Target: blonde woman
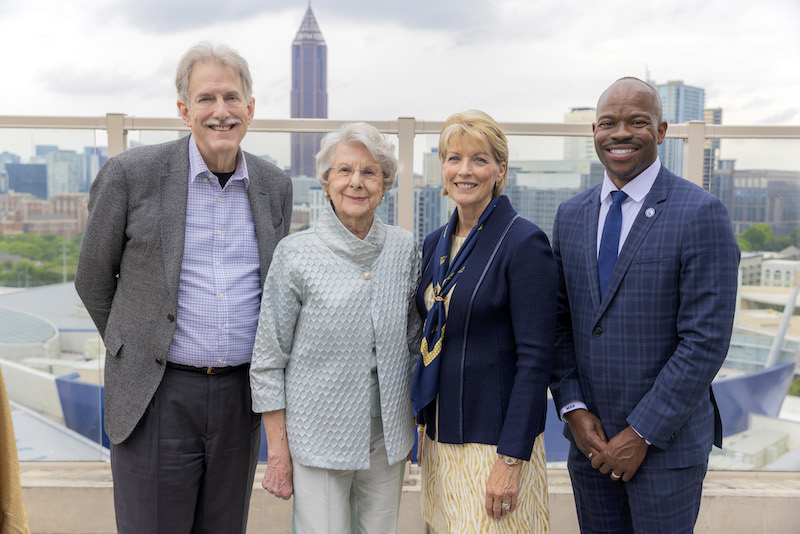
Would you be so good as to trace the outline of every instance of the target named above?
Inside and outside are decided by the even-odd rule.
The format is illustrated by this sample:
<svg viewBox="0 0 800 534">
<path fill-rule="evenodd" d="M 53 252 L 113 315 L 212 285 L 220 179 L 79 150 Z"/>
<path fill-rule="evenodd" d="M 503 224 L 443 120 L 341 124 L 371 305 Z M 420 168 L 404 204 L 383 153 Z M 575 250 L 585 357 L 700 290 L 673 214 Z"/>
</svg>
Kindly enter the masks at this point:
<svg viewBox="0 0 800 534">
<path fill-rule="evenodd" d="M 507 180 L 508 150 L 506 138 L 499 125 L 484 112 L 470 111 L 450 116 L 441 132 L 439 146 L 446 193 L 457 205 L 447 225 L 430 234 L 424 242 L 422 281 L 417 293 L 417 307 L 425 322 L 422 344 L 411 395 L 417 419 L 421 423 L 422 505 L 424 518 L 440 534 L 470 532 L 493 533 L 543 533 L 549 530 L 543 437 L 546 409 L 546 392 L 554 355 L 557 280 L 556 265 L 547 237 L 536 225 L 519 217 L 502 191 Z"/>
</svg>

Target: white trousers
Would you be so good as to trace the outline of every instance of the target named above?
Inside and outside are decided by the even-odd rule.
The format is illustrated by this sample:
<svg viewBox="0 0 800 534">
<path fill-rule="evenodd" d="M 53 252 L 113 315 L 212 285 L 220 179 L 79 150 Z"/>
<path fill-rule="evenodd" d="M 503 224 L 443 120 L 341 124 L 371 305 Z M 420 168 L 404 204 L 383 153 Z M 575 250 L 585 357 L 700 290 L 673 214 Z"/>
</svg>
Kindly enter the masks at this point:
<svg viewBox="0 0 800 534">
<path fill-rule="evenodd" d="M 370 470 L 336 470 L 308 467 L 293 461 L 293 484 L 294 488 L 293 511 L 293 534 L 396 534 L 405 461 L 389 466 L 384 441 L 381 417 L 372 417 L 370 448 Z"/>
</svg>

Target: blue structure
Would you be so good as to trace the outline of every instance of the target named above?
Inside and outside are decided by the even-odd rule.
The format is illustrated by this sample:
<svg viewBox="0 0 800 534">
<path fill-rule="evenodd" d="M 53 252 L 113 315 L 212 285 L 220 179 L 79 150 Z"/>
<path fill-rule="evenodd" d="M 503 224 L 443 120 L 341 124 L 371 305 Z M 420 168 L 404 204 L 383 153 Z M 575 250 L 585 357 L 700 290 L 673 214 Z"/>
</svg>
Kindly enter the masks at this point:
<svg viewBox="0 0 800 534">
<path fill-rule="evenodd" d="M 9 182 L 8 188 L 18 193 L 29 193 L 43 200 L 47 200 L 48 194 L 47 164 L 33 164 L 7 163 L 5 167 Z"/>
<path fill-rule="evenodd" d="M 103 418 L 104 409 L 103 394 L 104 390 L 103 386 L 78 380 L 80 375 L 76 373 L 56 377 L 56 384 L 63 411 L 65 423 L 68 428 L 95 442 L 100 443 L 106 448 L 110 448 L 110 441 L 104 429 Z"/>
<path fill-rule="evenodd" d="M 739 433 L 749 429 L 749 414 L 758 414 L 770 417 L 777 417 L 793 377 L 794 362 L 783 362 L 771 367 L 736 377 L 717 380 L 712 385 L 722 420 L 723 432 L 724 437 Z"/>
</svg>

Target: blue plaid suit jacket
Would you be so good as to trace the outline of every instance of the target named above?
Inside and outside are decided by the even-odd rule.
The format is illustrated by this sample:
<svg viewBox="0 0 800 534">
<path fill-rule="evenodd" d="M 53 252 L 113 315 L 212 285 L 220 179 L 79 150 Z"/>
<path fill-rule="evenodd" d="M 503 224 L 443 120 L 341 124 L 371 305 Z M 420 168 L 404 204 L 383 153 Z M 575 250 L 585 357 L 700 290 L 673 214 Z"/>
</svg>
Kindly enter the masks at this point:
<svg viewBox="0 0 800 534">
<path fill-rule="evenodd" d="M 598 185 L 564 202 L 559 208 L 554 225 L 554 251 L 560 274 L 556 359 L 551 389 L 558 409 L 573 401 L 583 401 L 601 421 L 609 439 L 629 425 L 653 443 L 642 467 L 675 468 L 706 463 L 714 438 L 722 434 L 710 386 L 728 351 L 735 305 L 739 251 L 726 210 L 718 198 L 662 168 L 625 241 L 602 301 L 599 292 L 596 244 L 600 202 Z M 571 439 L 567 426 L 564 434 Z"/>
</svg>

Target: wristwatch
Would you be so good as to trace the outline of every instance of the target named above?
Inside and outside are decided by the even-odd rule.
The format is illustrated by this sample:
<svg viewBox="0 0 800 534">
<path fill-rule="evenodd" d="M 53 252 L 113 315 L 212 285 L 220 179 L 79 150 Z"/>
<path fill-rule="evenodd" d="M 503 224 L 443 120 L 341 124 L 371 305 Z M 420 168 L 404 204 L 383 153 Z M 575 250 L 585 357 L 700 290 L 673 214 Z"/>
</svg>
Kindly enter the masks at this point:
<svg viewBox="0 0 800 534">
<path fill-rule="evenodd" d="M 511 466 L 519 464 L 521 460 L 517 458 L 508 456 L 502 454 L 498 454 L 498 458 L 504 462 L 507 465 Z"/>
</svg>

